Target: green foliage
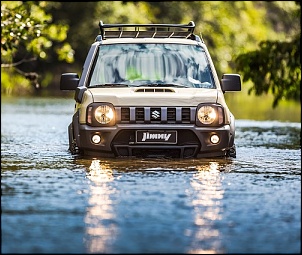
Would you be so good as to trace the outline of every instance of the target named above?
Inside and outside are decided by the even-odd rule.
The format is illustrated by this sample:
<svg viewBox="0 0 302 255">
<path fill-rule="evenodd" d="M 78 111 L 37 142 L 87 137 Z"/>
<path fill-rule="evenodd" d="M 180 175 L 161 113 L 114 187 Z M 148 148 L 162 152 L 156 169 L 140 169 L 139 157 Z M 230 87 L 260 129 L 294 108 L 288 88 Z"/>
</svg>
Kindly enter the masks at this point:
<svg viewBox="0 0 302 255">
<path fill-rule="evenodd" d="M 63 42 L 66 38 L 68 27 L 67 25 L 59 24 L 52 24 L 52 15 L 45 13 L 46 6 L 51 6 L 51 3 L 47 2 L 33 2 L 11 1 L 3 1 L 1 4 L 1 32 L 2 36 L 1 43 L 1 55 L 7 57 L 6 60 L 13 58 L 19 47 L 24 45 L 27 51 L 44 59 L 48 56 L 47 51 L 54 46 L 54 42 Z M 63 56 L 69 53 L 68 62 L 72 62 L 73 58 L 71 57 L 73 53 L 71 47 L 66 47 L 67 43 L 63 45 L 55 45 L 55 50 L 59 55 L 60 59 L 65 60 L 67 58 Z"/>
<path fill-rule="evenodd" d="M 94 14 L 95 20 L 98 23 L 101 19 L 105 23 L 114 23 L 112 24 L 119 23 L 150 23 L 153 18 L 153 10 L 148 7 L 144 1 L 133 2 L 111 1 L 101 1 L 96 3 Z"/>
<path fill-rule="evenodd" d="M 34 91 L 31 90 L 33 89 L 30 85 L 30 81 L 26 79 L 24 79 L 24 76 L 17 73 L 12 70 L 12 68 L 9 68 L 4 71 L 6 72 L 1 72 L 1 94 L 10 95 L 15 95 L 13 94 L 21 95 L 25 95 L 30 94 Z M 19 84 L 16 87 L 15 84 Z"/>
<path fill-rule="evenodd" d="M 30 81 L 37 89 L 39 86 L 38 79 L 39 75 L 34 72 L 26 72 L 21 70 L 20 66 L 27 62 L 32 62 L 38 59 L 46 60 L 52 57 L 53 52 L 57 53 L 57 59 L 71 63 L 74 61 L 73 50 L 69 44 L 65 41 L 68 29 L 68 25 L 58 24 L 52 24 L 52 18 L 51 14 L 47 14 L 45 10 L 57 4 L 55 3 L 42 1 L 38 2 L 6 1 L 1 1 L 1 8 L 1 72 L 12 73 L 12 70 L 5 70 L 9 67 L 12 67 L 16 69 L 15 71 L 23 76 Z M 5 92 L 10 87 L 9 83 L 3 82 L 1 89 Z M 25 82 L 20 82 L 23 84 L 28 84 Z"/>
<path fill-rule="evenodd" d="M 36 17 L 29 16 L 29 10 L 23 6 L 21 1 L 2 1 L 1 6 L 1 55 L 13 57 L 12 55 L 17 51 L 19 46 L 22 42 L 29 41 L 28 49 L 36 51 L 38 50 L 31 41 L 36 38 L 40 37 L 43 29 L 43 24 L 35 18 L 41 16 L 41 10 L 34 9 L 38 12 Z M 50 15 L 44 15 L 44 21 L 46 22 L 50 20 Z"/>
<path fill-rule="evenodd" d="M 249 89 L 249 95 L 253 90 L 257 96 L 259 95 L 270 92 L 274 95 L 273 107 L 276 107 L 281 99 L 300 101 L 301 68 L 300 59 L 300 37 L 298 37 L 291 42 L 268 41 L 264 41 L 259 44 L 260 49 L 258 50 L 249 52 L 238 56 L 236 60 L 237 65 L 237 69 L 243 73 L 243 82 L 250 80 L 254 83 L 254 86 Z"/>
<path fill-rule="evenodd" d="M 253 90 L 257 96 L 258 95 L 271 92 L 274 96 L 273 107 L 276 107 L 281 99 L 300 101 L 301 66 L 300 59 L 300 36 L 297 36 L 294 40 L 290 42 L 268 41 L 264 41 L 259 44 L 260 49 L 239 55 L 236 60 L 237 69 L 243 73 L 243 81 L 246 82 L 250 79 L 255 85 L 249 89 L 249 95 Z"/>
<path fill-rule="evenodd" d="M 208 47 L 220 78 L 222 74 L 228 72 L 234 72 L 234 64 L 233 60 L 238 53 L 255 49 L 255 45 L 261 40 L 265 40 L 277 36 L 270 27 L 266 15 L 266 9 L 262 6 L 256 4 L 260 2 L 246 1 L 179 1 L 149 3 L 157 13 L 155 21 L 161 21 L 169 23 L 173 22 L 185 24 L 192 20 L 196 24 L 195 33 L 201 35 Z M 279 34 L 278 37 L 281 38 L 285 34 Z"/>
<path fill-rule="evenodd" d="M 17 67 L 21 73 L 27 73 L 38 72 L 42 89 L 57 90 L 61 72 L 80 72 L 89 48 L 99 32 L 99 21 L 106 23 L 177 23 L 185 24 L 192 20 L 196 25 L 195 32 L 202 36 L 208 47 L 220 78 L 223 73 L 240 73 L 244 79 L 244 85 L 252 84 L 249 94 L 253 90 L 258 96 L 262 93 L 272 93 L 276 96 L 275 107 L 281 99 L 291 100 L 299 98 L 300 93 L 298 84 L 301 79 L 300 63 L 295 67 L 292 67 L 298 63 L 288 56 L 300 51 L 297 47 L 289 44 L 288 38 L 295 38 L 300 32 L 300 3 L 295 1 L 164 1 L 160 2 L 138 1 L 107 1 L 85 2 L 22 1 L 2 1 L 1 5 L 2 21 L 1 19 L 2 32 L 1 43 L 2 67 L 8 64 Z M 249 64 L 253 60 L 261 61 L 262 67 L 255 68 L 253 73 Z M 265 73 L 265 83 L 257 81 L 257 85 L 253 85 L 255 79 L 260 79 Z M 282 59 L 279 64 L 273 62 L 273 54 L 277 54 L 276 59 Z M 37 80 L 37 76 L 29 75 L 33 80 Z M 275 70 L 269 70 L 269 67 L 280 68 Z M 281 76 L 286 79 L 281 82 Z M 35 58 L 34 62 L 27 62 Z M 2 68 L 3 73 L 7 68 Z M 259 49 L 259 42 L 262 42 Z"/>
</svg>

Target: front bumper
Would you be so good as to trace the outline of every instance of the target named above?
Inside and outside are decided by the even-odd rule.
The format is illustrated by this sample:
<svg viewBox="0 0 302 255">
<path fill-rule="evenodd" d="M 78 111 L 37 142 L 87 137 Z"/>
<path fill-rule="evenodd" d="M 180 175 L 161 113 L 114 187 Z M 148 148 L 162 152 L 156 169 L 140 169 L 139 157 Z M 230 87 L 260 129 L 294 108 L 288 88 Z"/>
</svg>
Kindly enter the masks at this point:
<svg viewBox="0 0 302 255">
<path fill-rule="evenodd" d="M 75 134 L 76 143 L 84 155 L 119 157 L 161 157 L 184 158 L 191 158 L 214 157 L 225 156 L 227 150 L 232 146 L 230 143 L 234 134 L 230 129 L 230 125 L 218 127 L 198 127 L 193 124 L 184 124 L 178 125 L 163 124 L 159 125 L 155 124 L 118 124 L 113 127 L 93 127 L 86 125 L 79 125 L 78 129 Z M 154 131 L 177 131 L 177 141 L 175 144 L 155 143 L 137 143 L 135 136 L 137 130 Z M 218 136 L 220 140 L 216 145 L 211 142 L 210 137 L 214 134 Z M 92 137 L 97 134 L 101 137 L 101 141 L 97 144 L 92 143 Z"/>
</svg>

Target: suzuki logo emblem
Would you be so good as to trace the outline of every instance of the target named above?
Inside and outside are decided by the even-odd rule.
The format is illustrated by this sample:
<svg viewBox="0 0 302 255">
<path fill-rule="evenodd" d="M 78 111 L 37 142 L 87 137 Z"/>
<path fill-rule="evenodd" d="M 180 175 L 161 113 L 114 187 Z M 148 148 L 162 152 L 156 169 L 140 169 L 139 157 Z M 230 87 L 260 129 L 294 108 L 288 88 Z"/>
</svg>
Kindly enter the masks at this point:
<svg viewBox="0 0 302 255">
<path fill-rule="evenodd" d="M 160 112 L 156 111 L 158 110 L 153 110 L 155 111 L 152 111 L 151 115 L 153 119 L 157 119 L 160 118 Z"/>
</svg>

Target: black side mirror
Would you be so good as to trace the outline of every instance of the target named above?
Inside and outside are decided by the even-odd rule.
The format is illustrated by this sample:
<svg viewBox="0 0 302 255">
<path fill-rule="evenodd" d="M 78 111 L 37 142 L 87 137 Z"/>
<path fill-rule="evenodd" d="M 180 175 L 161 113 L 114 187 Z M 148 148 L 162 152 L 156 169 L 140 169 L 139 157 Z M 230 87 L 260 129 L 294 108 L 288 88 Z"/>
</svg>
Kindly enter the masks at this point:
<svg viewBox="0 0 302 255">
<path fill-rule="evenodd" d="M 79 82 L 79 78 L 78 74 L 74 73 L 65 73 L 61 75 L 60 86 L 60 90 L 75 90 L 77 87 Z"/>
<path fill-rule="evenodd" d="M 223 74 L 221 82 L 221 88 L 223 92 L 230 91 L 241 91 L 241 82 L 240 75 L 238 74 Z"/>
</svg>

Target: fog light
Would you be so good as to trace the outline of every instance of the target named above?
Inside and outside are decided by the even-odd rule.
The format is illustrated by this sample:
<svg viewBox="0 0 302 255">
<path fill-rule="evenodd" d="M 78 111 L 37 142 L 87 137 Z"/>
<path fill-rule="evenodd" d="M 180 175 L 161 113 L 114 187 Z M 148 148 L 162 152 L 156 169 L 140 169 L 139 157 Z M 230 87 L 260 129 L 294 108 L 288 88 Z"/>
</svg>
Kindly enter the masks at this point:
<svg viewBox="0 0 302 255">
<path fill-rule="evenodd" d="M 100 143 L 101 139 L 101 136 L 97 134 L 96 134 L 92 136 L 92 139 L 91 139 L 94 144 L 96 144 Z"/>
<path fill-rule="evenodd" d="M 220 140 L 218 135 L 211 135 L 211 138 L 210 139 L 213 144 L 217 144 L 219 141 Z"/>
</svg>

